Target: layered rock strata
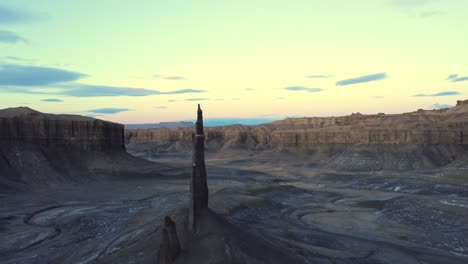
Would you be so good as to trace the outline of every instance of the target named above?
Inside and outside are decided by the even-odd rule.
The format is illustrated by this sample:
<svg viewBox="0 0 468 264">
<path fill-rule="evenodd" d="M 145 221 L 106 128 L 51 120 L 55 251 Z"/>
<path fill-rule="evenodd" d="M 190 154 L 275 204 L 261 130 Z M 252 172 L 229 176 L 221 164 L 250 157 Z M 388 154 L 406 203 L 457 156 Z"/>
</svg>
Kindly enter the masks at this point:
<svg viewBox="0 0 468 264">
<path fill-rule="evenodd" d="M 20 107 L 0 110 L 0 141 L 2 145 L 7 144 L 18 144 L 20 143 L 38 145 L 45 147 L 71 147 L 84 150 L 101 151 L 125 151 L 124 138 L 124 126 L 120 124 L 109 122 L 87 117 L 74 115 L 60 115 L 44 114 L 28 108 Z"/>
<path fill-rule="evenodd" d="M 46 185 L 69 181 L 81 181 L 91 179 L 91 175 L 105 171 L 111 173 L 118 172 L 122 166 L 132 167 L 135 159 L 126 153 L 124 141 L 124 125 L 77 115 L 55 115 L 41 113 L 25 107 L 0 110 L 0 189 L 8 189 L 39 184 Z"/>
<path fill-rule="evenodd" d="M 205 128 L 204 134 L 207 151 L 244 150 L 263 150 L 284 151 L 306 154 L 315 161 L 322 162 L 337 158 L 342 160 L 331 163 L 358 166 L 360 162 L 367 163 L 363 160 L 354 162 L 355 157 L 364 155 L 366 159 L 371 158 L 376 163 L 380 163 L 374 169 L 380 169 L 434 167 L 445 165 L 455 160 L 465 153 L 468 146 L 468 101 L 458 101 L 456 106 L 450 109 L 424 110 L 401 114 L 384 114 L 364 115 L 357 113 L 348 116 L 334 117 L 291 118 L 262 125 L 254 126 L 237 125 Z M 125 136 L 128 149 L 133 152 L 143 150 L 153 155 L 169 152 L 185 152 L 189 149 L 193 133 L 190 129 L 184 128 L 176 129 L 151 129 L 127 130 Z M 398 161 L 399 157 L 406 157 L 402 161 Z M 380 159 L 384 154 L 389 157 Z"/>
</svg>

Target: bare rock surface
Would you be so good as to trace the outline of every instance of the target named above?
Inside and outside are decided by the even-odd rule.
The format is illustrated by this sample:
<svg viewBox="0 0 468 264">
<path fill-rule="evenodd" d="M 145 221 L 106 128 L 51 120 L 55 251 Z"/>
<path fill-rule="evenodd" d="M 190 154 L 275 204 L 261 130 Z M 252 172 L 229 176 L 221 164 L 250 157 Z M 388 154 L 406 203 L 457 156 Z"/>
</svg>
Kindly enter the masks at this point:
<svg viewBox="0 0 468 264">
<path fill-rule="evenodd" d="M 313 160 L 332 167 L 348 170 L 409 170 L 425 168 L 431 169 L 447 165 L 457 160 L 466 158 L 465 153 L 468 145 L 468 107 L 465 101 L 459 101 L 456 106 L 450 109 L 434 110 L 422 110 L 401 114 L 383 114 L 369 115 L 355 114 L 339 117 L 317 117 L 291 118 L 262 125 L 254 126 L 237 125 L 205 128 L 205 144 L 208 152 L 220 152 L 232 150 L 250 150 L 284 152 L 300 155 L 305 159 Z M 129 151 L 137 155 L 154 155 L 170 153 L 186 153 L 191 147 L 191 141 L 194 133 L 191 128 L 129 129 L 125 131 L 125 140 Z"/>
<path fill-rule="evenodd" d="M 165 216 L 169 214 L 177 226 L 182 252 L 174 263 L 433 263 L 466 263 L 468 259 L 467 223 L 468 215 L 468 187 L 465 176 L 448 172 L 394 174 L 390 173 L 348 173 L 332 171 L 319 167 L 298 165 L 295 159 L 278 161 L 273 157 L 251 156 L 245 154 L 232 156 L 208 155 L 206 161 L 210 196 L 209 205 L 211 211 L 202 215 L 200 233 L 187 239 L 187 211 L 180 210 L 189 204 L 189 181 L 192 160 L 161 156 L 159 161 L 173 168 L 170 177 L 127 178 L 76 184 L 62 184 L 52 188 L 46 186 L 32 191 L 1 195 L 0 232 L 3 238 L 0 244 L 0 263 L 156 263 Z"/>
<path fill-rule="evenodd" d="M 123 135 L 124 125 L 77 115 L 62 115 L 44 114 L 28 108 L 20 107 L 0 110 L 0 139 L 4 145 L 7 142 L 11 144 L 26 143 L 48 147 L 72 147 L 86 150 L 109 151 L 120 151 L 125 150 L 122 134 Z"/>
<path fill-rule="evenodd" d="M 124 125 L 77 115 L 57 115 L 41 113 L 26 107 L 19 107 L 0 110 L 0 190 L 14 190 L 35 185 L 50 185 L 72 181 L 76 182 L 94 180 L 109 176 L 121 176 L 129 172 L 137 175 L 143 172 L 157 169 L 157 165 L 134 157 L 126 153 L 124 142 Z"/>
<path fill-rule="evenodd" d="M 98 151 L 87 148 L 72 151 L 54 145 L 26 144 L 20 140 L 11 146 L 18 150 L 18 155 L 3 155 L 0 164 L 2 184 L 14 182 L 18 178 L 9 177 L 20 170 L 22 183 L 30 188 L 0 192 L 0 263 L 156 263 L 166 247 L 177 249 L 174 233 L 178 236 L 180 248 L 179 256 L 169 259 L 175 263 L 314 263 L 388 264 L 393 263 L 462 264 L 468 262 L 468 196 L 467 171 L 462 158 L 455 158 L 456 165 L 429 169 L 425 166 L 402 171 L 376 171 L 360 169 L 343 171 L 336 166 L 323 166 L 322 161 L 309 157 L 310 153 L 237 148 L 239 140 L 235 139 L 222 151 L 209 151 L 204 159 L 209 194 L 208 208 L 199 214 L 199 228 L 195 233 L 190 230 L 188 217 L 191 194 L 189 185 L 193 169 L 190 151 L 184 153 L 185 146 L 179 145 L 180 151 L 133 152 L 148 160 L 137 159 L 122 151 Z M 353 164 L 370 164 L 378 161 L 363 144 L 360 153 L 352 151 L 345 154 L 354 158 Z M 446 113 L 464 116 L 462 104 L 456 109 L 434 111 L 436 116 Z M 350 159 L 337 156 L 327 161 L 347 163 Z M 406 161 L 414 157 L 401 155 L 397 146 L 392 145 L 396 154 Z M 87 168 L 76 175 L 70 168 Z M 207 147 L 221 146 L 205 140 Z M 425 156 L 429 158 L 439 159 L 438 153 Z M 423 115 L 425 111 L 407 114 L 413 116 Z M 391 159 L 383 159 L 391 166 L 396 166 Z M 239 131 L 245 131 L 245 127 L 239 127 Z"/>
</svg>

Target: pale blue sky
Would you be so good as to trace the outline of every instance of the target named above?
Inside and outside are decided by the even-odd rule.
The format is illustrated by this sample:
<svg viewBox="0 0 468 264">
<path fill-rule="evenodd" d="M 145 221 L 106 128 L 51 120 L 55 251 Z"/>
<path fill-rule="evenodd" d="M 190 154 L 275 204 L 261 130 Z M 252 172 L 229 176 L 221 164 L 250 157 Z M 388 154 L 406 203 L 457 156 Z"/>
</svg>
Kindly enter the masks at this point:
<svg viewBox="0 0 468 264">
<path fill-rule="evenodd" d="M 46 112 L 92 114 L 104 119 L 126 123 L 153 122 L 191 119 L 197 103 L 201 103 L 208 118 L 252 118 L 294 116 L 316 116 L 349 114 L 353 112 L 372 113 L 384 112 L 394 113 L 453 104 L 459 99 L 465 99 L 468 82 L 468 36 L 465 32 L 468 24 L 468 0 L 396 0 L 266 1 L 260 0 L 212 1 L 142 1 L 104 0 L 98 1 L 12 0 L 0 2 L 0 108 L 24 105 Z M 106 113 L 92 113 L 97 109 L 112 109 Z"/>
</svg>

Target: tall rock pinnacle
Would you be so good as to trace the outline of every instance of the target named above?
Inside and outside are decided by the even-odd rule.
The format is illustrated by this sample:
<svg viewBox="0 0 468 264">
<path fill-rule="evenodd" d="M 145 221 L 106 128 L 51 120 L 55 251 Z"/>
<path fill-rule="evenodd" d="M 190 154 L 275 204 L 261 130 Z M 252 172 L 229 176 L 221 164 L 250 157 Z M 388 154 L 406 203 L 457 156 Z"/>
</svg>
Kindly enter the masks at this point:
<svg viewBox="0 0 468 264">
<path fill-rule="evenodd" d="M 198 228 L 198 222 L 201 214 L 204 209 L 208 208 L 208 192 L 207 179 L 204 155 L 204 143 L 203 120 L 202 111 L 199 104 L 198 105 L 196 127 L 196 131 L 194 140 L 194 144 L 192 164 L 192 172 L 190 188 L 190 203 L 189 224 L 193 232 L 196 232 Z"/>
</svg>

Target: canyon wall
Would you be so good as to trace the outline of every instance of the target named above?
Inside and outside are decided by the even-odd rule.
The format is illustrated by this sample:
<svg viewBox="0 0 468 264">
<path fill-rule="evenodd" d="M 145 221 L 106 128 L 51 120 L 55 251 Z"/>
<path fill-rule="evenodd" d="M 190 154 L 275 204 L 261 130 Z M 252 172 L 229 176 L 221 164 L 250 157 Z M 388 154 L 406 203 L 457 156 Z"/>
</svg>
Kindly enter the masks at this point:
<svg viewBox="0 0 468 264">
<path fill-rule="evenodd" d="M 11 109 L 0 110 L 0 140 L 1 144 L 30 144 L 39 145 L 45 147 L 64 147 L 95 151 L 125 151 L 124 138 L 124 125 L 113 123 L 87 117 L 72 115 L 57 115 L 43 114 L 28 108 L 15 108 Z"/>
<path fill-rule="evenodd" d="M 115 171 L 118 164 L 124 164 L 133 158 L 125 150 L 123 125 L 76 115 L 60 115 L 44 114 L 28 108 L 22 107 L 0 110 L 0 189 L 7 189 L 13 186 L 43 184 L 50 184 L 63 182 L 89 180 L 92 176 L 104 170 Z"/>
<path fill-rule="evenodd" d="M 291 118 L 257 126 L 249 126 L 237 125 L 218 127 L 210 127 L 205 129 L 205 136 L 207 151 L 214 152 L 230 150 L 258 150 L 307 154 L 310 160 L 348 167 L 366 168 L 369 159 L 378 164 L 375 169 L 405 169 L 443 166 L 463 155 L 468 147 L 468 106 L 466 101 L 459 101 L 456 106 L 450 109 L 432 110 L 418 110 L 414 112 L 401 114 L 387 114 L 364 115 L 357 113 L 348 116 L 338 117 L 317 117 Z M 144 129 L 126 130 L 125 138 L 129 151 L 133 152 L 145 150 L 154 154 L 172 152 L 186 152 L 190 150 L 193 134 L 193 128 L 176 128 L 174 129 Z M 399 158 L 403 161 L 393 161 Z"/>
</svg>

